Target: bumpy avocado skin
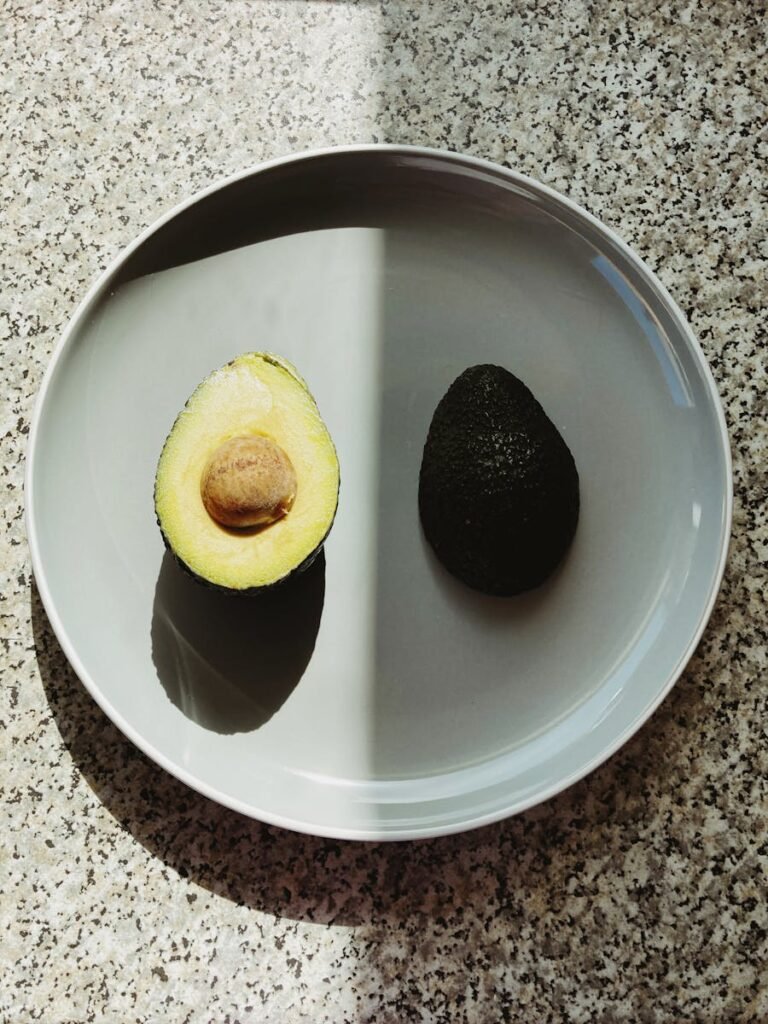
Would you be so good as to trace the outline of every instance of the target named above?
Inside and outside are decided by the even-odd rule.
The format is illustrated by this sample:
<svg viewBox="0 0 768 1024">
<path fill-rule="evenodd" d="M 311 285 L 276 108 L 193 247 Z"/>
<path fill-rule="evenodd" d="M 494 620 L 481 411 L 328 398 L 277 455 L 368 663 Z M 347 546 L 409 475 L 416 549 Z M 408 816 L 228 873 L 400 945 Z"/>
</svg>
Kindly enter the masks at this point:
<svg viewBox="0 0 768 1024">
<path fill-rule="evenodd" d="M 572 542 L 580 512 L 579 479 L 573 456 L 553 423 L 525 384 L 504 368 L 489 364 L 470 367 L 455 380 L 435 410 L 424 449 L 419 482 L 419 510 L 425 535 L 444 567 L 473 589 L 495 596 L 511 596 L 537 587 L 546 580 L 561 561 Z"/>
</svg>

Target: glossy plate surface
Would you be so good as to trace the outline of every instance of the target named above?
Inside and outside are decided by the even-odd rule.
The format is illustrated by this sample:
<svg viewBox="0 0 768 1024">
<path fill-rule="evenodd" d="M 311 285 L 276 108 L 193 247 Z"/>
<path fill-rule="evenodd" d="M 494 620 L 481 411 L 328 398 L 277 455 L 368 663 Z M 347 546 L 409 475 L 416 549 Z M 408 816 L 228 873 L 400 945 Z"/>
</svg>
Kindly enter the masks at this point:
<svg viewBox="0 0 768 1024">
<path fill-rule="evenodd" d="M 677 308 L 651 272 L 606 228 L 554 192 L 506 169 L 456 155 L 396 147 L 360 147 L 303 155 L 261 166 L 190 199 L 141 236 L 97 282 L 71 321 L 45 378 L 32 427 L 27 480 L 27 521 L 37 584 L 61 645 L 92 696 L 132 741 L 178 778 L 227 806 L 278 825 L 335 837 L 401 839 L 457 831 L 507 816 L 552 795 L 599 764 L 639 727 L 668 692 L 695 647 L 715 599 L 725 561 L 731 514 L 730 459 L 721 408 L 704 358 Z M 293 361 L 308 382 L 339 450 L 342 479 L 339 512 L 324 555 L 294 586 L 245 602 L 206 591 L 184 577 L 164 550 L 153 512 L 153 479 L 160 448 L 180 407 L 205 375 L 240 352 L 269 349 Z M 561 570 L 543 588 L 521 599 L 495 600 L 471 592 L 442 571 L 422 539 L 417 512 L 417 480 L 423 443 L 436 403 L 459 372 L 476 362 L 498 362 L 526 381 L 568 442 L 581 475 L 582 512 L 575 542 Z"/>
</svg>

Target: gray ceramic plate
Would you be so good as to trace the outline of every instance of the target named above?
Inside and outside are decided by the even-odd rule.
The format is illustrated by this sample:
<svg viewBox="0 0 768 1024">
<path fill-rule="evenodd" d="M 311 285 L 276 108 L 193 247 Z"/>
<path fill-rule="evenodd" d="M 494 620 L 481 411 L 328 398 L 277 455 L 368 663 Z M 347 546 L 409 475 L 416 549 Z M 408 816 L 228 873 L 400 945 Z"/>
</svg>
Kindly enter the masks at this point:
<svg viewBox="0 0 768 1024">
<path fill-rule="evenodd" d="M 397 147 L 361 147 L 296 156 L 238 175 L 181 204 L 132 244 L 96 283 L 64 333 L 44 382 L 32 429 L 27 482 L 28 526 L 36 579 L 58 639 L 84 684 L 112 720 L 156 762 L 199 791 L 246 814 L 291 828 L 336 837 L 403 839 L 458 831 L 515 813 L 561 790 L 609 756 L 645 721 L 676 680 L 698 641 L 714 601 L 724 566 L 731 513 L 729 450 L 721 408 L 703 355 L 679 311 L 657 279 L 615 235 L 565 198 L 514 172 L 458 155 Z M 339 512 L 324 558 L 293 587 L 250 603 L 211 594 L 183 577 L 163 550 L 153 513 L 153 477 L 159 450 L 176 414 L 202 377 L 240 352 L 267 348 L 290 358 L 306 377 L 338 446 L 343 479 Z M 528 597 L 508 601 L 484 598 L 451 579 L 433 559 L 420 533 L 416 496 L 422 446 L 435 405 L 453 379 L 470 364 L 501 363 L 528 383 L 568 442 L 581 474 L 582 514 L 574 545 L 557 577 Z"/>
</svg>

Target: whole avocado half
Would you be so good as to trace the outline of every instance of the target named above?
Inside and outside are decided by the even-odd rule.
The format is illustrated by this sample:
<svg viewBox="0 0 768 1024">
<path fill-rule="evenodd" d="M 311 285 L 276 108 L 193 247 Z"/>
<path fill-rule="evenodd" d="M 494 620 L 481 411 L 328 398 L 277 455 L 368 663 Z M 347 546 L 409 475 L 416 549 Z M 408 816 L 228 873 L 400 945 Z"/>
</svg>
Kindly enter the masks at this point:
<svg viewBox="0 0 768 1024">
<path fill-rule="evenodd" d="M 446 569 L 470 587 L 494 596 L 511 596 L 535 588 L 546 580 L 562 560 L 574 537 L 580 509 L 579 479 L 573 456 L 559 432 L 526 385 L 502 366 L 483 364 L 468 368 L 455 380 L 436 408 L 424 448 L 419 481 L 419 510 L 425 536 Z"/>
<path fill-rule="evenodd" d="M 256 595 L 283 583 L 309 567 L 320 552 L 335 519 L 340 485 L 339 463 L 334 444 L 307 385 L 293 365 L 282 357 L 266 352 L 248 352 L 211 373 L 195 390 L 174 422 L 160 455 L 155 478 L 154 499 L 156 517 L 165 545 L 185 571 L 202 584 L 231 594 Z M 292 507 L 282 518 L 266 526 L 240 529 L 225 527 L 211 517 L 201 495 L 201 481 L 210 457 L 225 441 L 246 437 L 266 438 L 280 446 L 295 470 L 296 490 Z"/>
</svg>

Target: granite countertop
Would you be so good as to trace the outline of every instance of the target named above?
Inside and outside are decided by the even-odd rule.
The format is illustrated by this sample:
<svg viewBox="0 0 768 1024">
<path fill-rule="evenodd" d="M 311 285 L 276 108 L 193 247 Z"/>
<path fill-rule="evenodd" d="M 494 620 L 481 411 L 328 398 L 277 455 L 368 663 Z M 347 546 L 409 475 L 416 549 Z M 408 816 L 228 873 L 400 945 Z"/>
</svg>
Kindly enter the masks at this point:
<svg viewBox="0 0 768 1024">
<path fill-rule="evenodd" d="M 766 24 L 764 4 L 742 0 L 447 2 L 280 0 L 157 0 L 20 0 L 0 12 L 2 431 L 2 586 L 0 1020 L 10 1024 L 78 1022 L 449 1022 L 768 1021 L 768 745 L 766 741 L 766 247 Z M 279 831 L 220 808 L 156 768 L 104 717 L 70 670 L 44 615 L 31 574 L 23 523 L 23 468 L 32 404 L 52 348 L 88 283 L 137 233 L 189 192 L 269 156 L 353 141 L 404 142 L 450 148 L 508 164 L 565 193 L 616 229 L 649 263 L 686 312 L 712 366 L 724 403 L 735 460 L 735 520 L 727 575 L 708 629 L 683 677 L 649 724 L 607 764 L 560 796 L 512 820 L 459 836 L 409 844 L 341 843 Z"/>
</svg>

